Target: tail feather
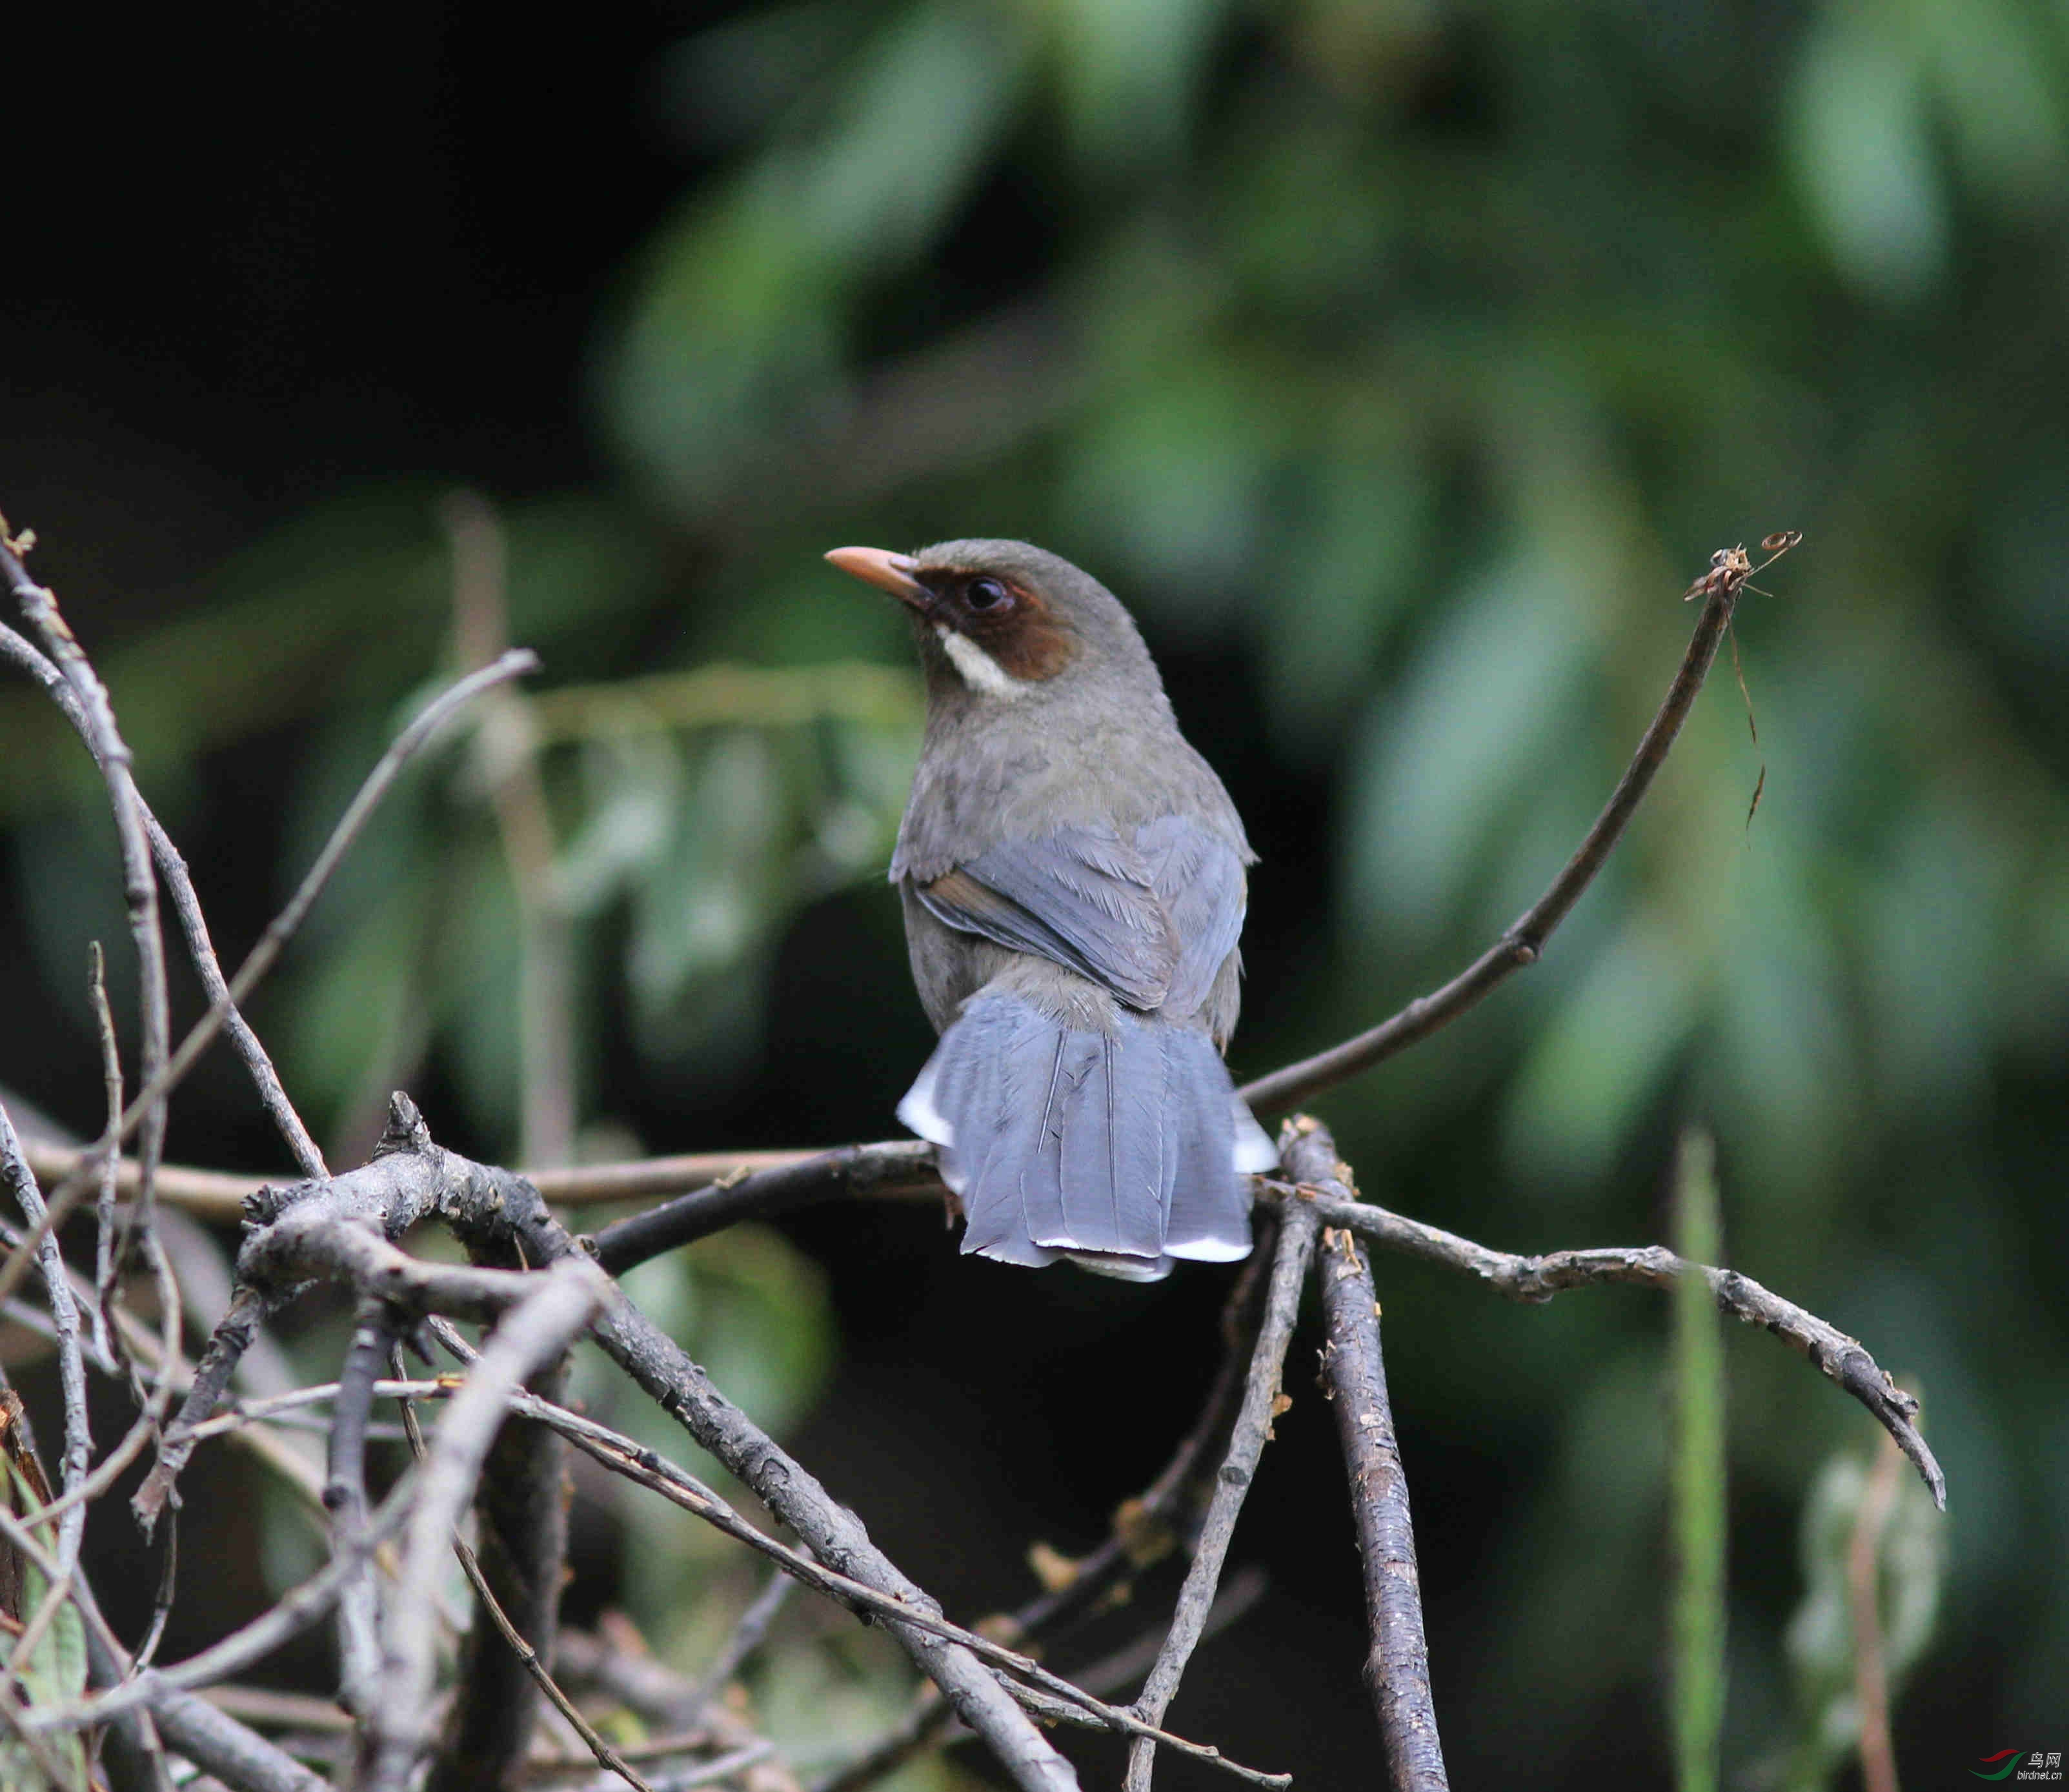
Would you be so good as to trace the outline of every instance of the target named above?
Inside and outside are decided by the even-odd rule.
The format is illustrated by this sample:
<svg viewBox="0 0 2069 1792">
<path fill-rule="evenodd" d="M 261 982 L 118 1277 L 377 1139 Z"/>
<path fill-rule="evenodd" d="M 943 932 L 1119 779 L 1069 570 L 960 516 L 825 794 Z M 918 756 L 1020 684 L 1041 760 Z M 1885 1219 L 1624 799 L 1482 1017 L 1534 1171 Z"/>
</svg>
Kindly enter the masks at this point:
<svg viewBox="0 0 2069 1792">
<path fill-rule="evenodd" d="M 1088 1267 L 1136 1280 L 1167 1273 L 1173 1257 L 1229 1261 L 1250 1250 L 1249 1196 L 1239 1172 L 1259 1167 L 1259 1147 L 1271 1147 L 1234 1096 L 1226 1068 L 1206 1036 L 1169 1023 L 1121 1014 L 1112 1032 L 1068 1027 L 1012 994 L 989 990 L 969 1000 L 898 1109 L 907 1125 L 940 1146 L 943 1177 L 961 1198 L 967 1223 L 962 1250 L 1017 1263 L 1043 1264 L 1066 1255 Z"/>
</svg>

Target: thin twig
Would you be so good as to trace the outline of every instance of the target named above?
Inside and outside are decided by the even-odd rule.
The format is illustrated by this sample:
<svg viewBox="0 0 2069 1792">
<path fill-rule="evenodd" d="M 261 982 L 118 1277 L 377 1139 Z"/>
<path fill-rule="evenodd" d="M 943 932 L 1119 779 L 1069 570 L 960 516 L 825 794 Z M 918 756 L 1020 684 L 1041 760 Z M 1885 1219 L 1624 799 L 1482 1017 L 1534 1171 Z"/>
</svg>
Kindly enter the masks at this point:
<svg viewBox="0 0 2069 1792">
<path fill-rule="evenodd" d="M 588 1632 L 564 1630 L 559 1635 L 558 1676 L 566 1684 L 580 1683 L 637 1714 L 651 1730 L 707 1735 L 718 1745 L 736 1752 L 763 1741 L 724 1702 L 706 1707 L 693 1721 L 688 1704 L 696 1690 L 694 1682 L 647 1652 L 635 1633 L 622 1644 Z M 757 1763 L 747 1782 L 750 1792 L 802 1792 L 794 1778 L 779 1755 Z M 629 1633 L 631 1627 L 615 1614 L 605 1616 L 606 1627 Z M 621 1751 L 629 1759 L 646 1758 L 646 1747 Z"/>
<path fill-rule="evenodd" d="M 1243 1398 L 1165 1643 L 1133 1708 L 1137 1715 L 1152 1725 L 1161 1723 L 1204 1629 L 1235 1524 L 1270 1432 L 1279 1396 L 1281 1374 L 1316 1234 L 1316 1221 L 1308 1204 L 1296 1202 L 1284 1206 L 1263 1315 L 1245 1386 Z M 1128 1792 L 1149 1792 L 1153 1769 L 1154 1744 L 1140 1737 L 1130 1747 L 1124 1784 Z"/>
<path fill-rule="evenodd" d="M 1144 1631 L 1132 1642 L 1072 1672 L 1072 1681 L 1088 1692 L 1104 1696 L 1138 1684 L 1153 1667 L 1164 1638 L 1161 1627 Z M 1270 1589 L 1270 1578 L 1262 1568 L 1251 1563 L 1223 1578 L 1202 1630 L 1202 1642 L 1210 1640 L 1238 1623 L 1259 1603 Z"/>
<path fill-rule="evenodd" d="M 1669 752 L 1712 665 L 1746 579 L 1756 569 L 1740 550 L 1720 550 L 1698 586 L 1706 598 L 1680 667 L 1611 796 L 1574 854 L 1543 896 L 1468 968 L 1436 991 L 1415 999 L 1386 1021 L 1335 1047 L 1256 1080 L 1239 1091 L 1243 1099 L 1261 1116 L 1283 1112 L 1427 1037 L 1462 1014 L 1515 971 L 1536 962 L 1546 942 L 1601 869 Z"/>
<path fill-rule="evenodd" d="M 475 737 L 489 796 L 518 908 L 522 1160 L 531 1164 L 563 1164 L 571 1161 L 576 1120 L 573 1022 L 574 943 L 570 919 L 555 889 L 553 827 L 538 760 L 530 700 L 520 689 L 505 689 L 485 703 Z M 509 647 L 506 591 L 508 549 L 504 530 L 493 507 L 475 492 L 452 492 L 439 508 L 451 553 L 456 645 L 464 669 L 488 664 Z"/>
<path fill-rule="evenodd" d="M 1299 1205 L 1313 1207 L 1324 1225 L 1346 1228 L 1369 1243 L 1469 1275 L 1507 1298 L 1537 1304 L 1565 1290 L 1613 1283 L 1668 1290 L 1692 1268 L 1702 1273 L 1724 1313 L 1780 1337 L 1870 1411 L 1911 1459 L 1941 1510 L 1945 1508 L 1945 1480 L 1939 1465 L 1912 1422 L 1919 1409 L 1916 1399 L 1895 1383 L 1859 1341 L 1736 1271 L 1686 1263 L 1665 1247 L 1601 1247 L 1524 1256 L 1502 1252 L 1369 1202 L 1303 1198 Z M 1287 1185 L 1260 1179 L 1262 1197 L 1285 1202 L 1291 1192 Z"/>
<path fill-rule="evenodd" d="M 227 986 L 186 860 L 139 794 L 139 807 L 157 865 L 188 944 L 190 956 L 211 1005 L 226 1001 Z M 225 1030 L 248 1069 L 263 1106 L 304 1174 L 328 1174 L 321 1154 L 286 1094 L 280 1077 L 255 1032 L 233 1003 L 225 1019 Z M 0 656 L 20 666 L 51 696 L 92 752 L 96 749 L 93 730 L 84 707 L 56 667 L 23 637 L 0 623 Z M 124 1192 L 133 1196 L 136 1185 L 134 1159 L 124 1159 Z M 39 1164 L 38 1174 L 48 1176 L 51 1171 Z"/>
<path fill-rule="evenodd" d="M 78 1511 L 82 1514 L 126 1472 L 149 1439 L 157 1434 L 171 1392 L 170 1377 L 161 1369 L 151 1390 L 139 1396 L 140 1414 L 120 1442 L 86 1474 L 66 1485 L 63 1492 L 27 1516 L 33 1521 L 47 1524 Z M 60 1548 L 59 1561 L 67 1572 L 51 1581 L 35 1613 L 22 1629 L 8 1667 L 10 1674 L 19 1675 L 63 1604 L 73 1600 L 79 1584 L 76 1547 L 68 1561 Z M 154 1230 L 141 1234 L 142 1247 L 157 1276 L 163 1333 L 157 1347 L 161 1363 L 169 1362 L 177 1349 L 180 1312 L 178 1290 Z M 153 1610 L 153 1629 L 138 1652 L 147 1661 L 162 1621 L 162 1604 Z M 133 1366 L 125 1357 L 133 1393 L 141 1386 Z M 62 1329 L 54 1319 L 53 1327 L 61 1349 L 65 1342 Z M 169 1599 L 169 1587 L 161 1578 L 160 1601 Z M 167 1573 L 172 1560 L 168 1542 Z"/>
<path fill-rule="evenodd" d="M 588 1165 L 525 1169 L 521 1172 L 556 1206 L 609 1206 L 694 1193 L 724 1182 L 728 1193 L 745 1177 L 853 1152 L 875 1161 L 875 1174 L 828 1186 L 825 1199 L 854 1194 L 878 1198 L 914 1198 L 937 1194 L 941 1184 L 932 1166 L 932 1147 L 909 1138 L 858 1146 L 706 1152 Z M 284 1178 L 182 1165 L 162 1165 L 157 1176 L 158 1198 L 203 1220 L 235 1221 L 247 1198 Z M 24 1137 L 27 1158 L 47 1184 L 53 1185 L 75 1175 L 89 1153 L 76 1145 Z M 137 1161 L 125 1156 L 116 1161 L 117 1196 L 133 1199 L 137 1184 Z M 701 1236 L 733 1222 L 726 1218 L 713 1224 L 700 1223 L 687 1237 Z M 757 1217 L 752 1205 L 738 1217 Z"/>
<path fill-rule="evenodd" d="M 56 1237 L 46 1229 L 34 1245 L 56 1333 L 63 1414 L 63 1447 L 60 1462 L 60 1486 L 69 1495 L 87 1479 L 92 1467 L 92 1443 L 85 1371 L 81 1349 L 80 1312 Z M 4 1106 L 0 1104 L 0 1182 L 11 1193 L 33 1231 L 47 1214 L 36 1179 L 26 1162 Z M 58 1521 L 55 1568 L 50 1574 L 45 1603 L 49 1608 L 62 1599 L 76 1569 L 87 1513 L 84 1500 L 74 1502 Z M 22 1638 L 22 1647 L 30 1647 L 50 1619 L 47 1611 L 39 1612 Z M 28 1657 L 18 1647 L 10 1662 L 10 1672 L 18 1672 Z M 23 1255 L 30 1247 L 26 1242 L 15 1254 Z"/>
<path fill-rule="evenodd" d="M 161 1706 L 169 1692 L 194 1690 L 234 1676 L 267 1657 L 326 1615 L 355 1569 L 362 1550 L 347 1550 L 236 1631 L 173 1667 L 148 1668 L 103 1693 L 76 1703 L 39 1707 L 28 1721 L 39 1731 L 85 1729 L 103 1725 L 126 1711 Z M 369 1553 L 402 1527 L 417 1488 L 414 1480 L 398 1483 L 370 1521 L 362 1553 Z M 0 1511 L 0 1532 L 15 1541 L 10 1516 Z"/>
<path fill-rule="evenodd" d="M 1325 1230 L 1315 1263 L 1326 1331 L 1320 1365 L 1345 1458 L 1362 1568 L 1370 1643 L 1365 1666 L 1395 1792 L 1443 1792 L 1447 1784 L 1434 1710 L 1408 1490 L 1389 1398 L 1381 1350 L 1379 1307 L 1369 1264 L 1353 1234 Z M 1318 1126 L 1295 1141 L 1284 1155 L 1285 1167 L 1300 1183 L 1340 1199 L 1356 1199 L 1326 1130 Z"/>
<path fill-rule="evenodd" d="M 153 1176 L 163 1146 L 169 1080 L 163 1080 L 169 1044 L 169 1010 L 165 951 L 150 848 L 129 748 L 118 730 L 107 689 L 61 614 L 54 594 L 30 577 L 3 525 L 0 527 L 0 566 L 16 599 L 86 712 L 89 744 L 110 796 L 122 863 L 124 896 L 139 968 L 141 1036 L 138 1070 L 145 1088 L 135 1108 L 141 1178 L 133 1223 L 147 1232 L 151 1226 Z M 61 1189 L 51 1203 L 62 1211 L 79 1197 Z M 112 1125 L 101 1142 L 111 1153 L 121 1141 Z"/>
<path fill-rule="evenodd" d="M 779 1571 L 770 1574 L 766 1583 L 733 1626 L 717 1653 L 699 1678 L 692 1693 L 692 1709 L 700 1713 L 723 1692 L 745 1660 L 759 1647 L 797 1583 L 791 1577 Z"/>
<path fill-rule="evenodd" d="M 1848 1549 L 1847 1589 L 1854 1645 L 1854 1678 L 1859 1727 L 1859 1749 L 1863 1792 L 1898 1792 L 1898 1778 L 1890 1730 L 1887 1672 L 1880 1615 L 1881 1538 L 1898 1491 L 1899 1459 L 1893 1439 L 1884 1439 L 1865 1482 Z"/>
<path fill-rule="evenodd" d="M 240 1287 L 217 1325 L 194 1370 L 182 1410 L 161 1441 L 153 1467 L 131 1501 L 132 1512 L 148 1537 L 194 1447 L 195 1427 L 210 1415 L 224 1394 L 245 1350 L 250 1347 L 271 1303 L 259 1290 Z"/>
<path fill-rule="evenodd" d="M 577 1259 L 554 1266 L 533 1281 L 531 1292 L 498 1325 L 446 1413 L 425 1464 L 407 1531 L 402 1571 L 382 1631 L 382 1688 L 364 1763 L 364 1782 L 372 1792 L 400 1792 L 431 1737 L 436 1660 L 433 1598 L 437 1565 L 448 1549 L 497 1430 L 525 1379 L 561 1353 L 614 1290 L 594 1266 Z"/>
<path fill-rule="evenodd" d="M 224 994 L 194 1025 L 157 1075 L 148 1077 L 124 1116 L 118 1139 L 104 1139 L 83 1153 L 75 1180 L 135 1130 L 146 1112 L 183 1078 L 220 1030 L 231 1010 L 242 1002 L 271 968 L 402 769 L 457 711 L 482 692 L 537 669 L 539 661 L 528 650 L 514 650 L 487 668 L 460 680 L 431 700 L 390 745 L 354 798 L 292 897 L 248 953 Z"/>
<path fill-rule="evenodd" d="M 172 1792 L 156 1728 L 149 1714 L 133 1711 L 115 1720 L 103 1733 L 102 1761 L 111 1792 Z M 71 1596 L 83 1620 L 89 1684 L 111 1685 L 118 1680 L 128 1669 L 129 1659 L 96 1606 L 84 1576 L 75 1576 Z M 47 1494 L 49 1484 L 24 1407 L 0 1370 L 0 1405 L 13 1435 L 9 1440 L 10 1455 L 17 1451 L 32 1489 Z M 27 1537 L 33 1547 L 26 1553 L 44 1569 L 47 1582 L 53 1563 L 10 1513 L 10 1541 Z"/>
<path fill-rule="evenodd" d="M 717 1758 L 684 1767 L 655 1771 L 651 1783 L 651 1792 L 688 1792 L 733 1778 L 767 1761 L 775 1752 L 775 1744 L 765 1739 L 758 1739 Z M 575 1792 L 616 1792 L 611 1780 L 592 1780 Z"/>
<path fill-rule="evenodd" d="M 110 1734 L 120 1733 L 125 1725 L 141 1724 L 154 1750 L 158 1737 L 222 1784 L 245 1792 L 326 1792 L 322 1779 L 227 1712 L 192 1692 L 165 1690 L 149 1713 L 133 1710 L 115 1719 Z M 131 1661 L 116 1641 L 83 1584 L 78 1602 L 86 1619 L 91 1683 L 103 1688 L 116 1687 L 133 1676 L 142 1663 Z M 156 1757 L 156 1784 L 165 1792 L 171 1792 L 161 1760 Z"/>
<path fill-rule="evenodd" d="M 380 1637 L 379 1592 L 371 1553 L 361 1548 L 369 1520 L 365 1447 L 375 1383 L 388 1357 L 395 1329 L 394 1316 L 385 1303 L 369 1299 L 361 1300 L 339 1379 L 329 1435 L 323 1503 L 332 1517 L 333 1553 L 350 1549 L 359 1565 L 344 1586 L 337 1606 L 341 1704 L 364 1724 L 372 1721 L 381 1699 L 383 1662 Z"/>
<path fill-rule="evenodd" d="M 111 1132 L 119 1125 L 123 1107 L 123 1073 L 115 1022 L 106 990 L 104 956 L 99 940 L 88 942 L 89 998 L 100 1044 L 106 1109 L 104 1128 Z M 112 1160 L 102 1165 L 97 1195 L 94 1319 L 96 1343 L 104 1357 L 110 1353 L 108 1306 L 115 1281 L 116 1172 Z"/>
<path fill-rule="evenodd" d="M 1145 1721 L 1135 1711 L 1111 1705 L 1026 1655 L 943 1619 L 931 1601 L 923 1606 L 839 1572 L 757 1529 L 711 1489 L 659 1455 L 584 1417 L 522 1393 L 512 1400 L 512 1410 L 551 1425 L 603 1466 L 658 1493 L 769 1558 L 818 1593 L 857 1610 L 879 1614 L 895 1626 L 909 1626 L 959 1646 L 989 1664 L 1030 1681 L 1033 1689 L 1077 1708 L 1087 1725 L 1153 1739 L 1255 1783 L 1283 1786 L 1287 1777 L 1267 1774 L 1227 1761 L 1217 1749 L 1173 1736 Z M 450 1325 L 434 1318 L 429 1325 L 435 1337 L 467 1361 L 474 1355 Z M 1030 1689 L 1008 1683 L 1003 1688 L 1017 1699 Z"/>
<path fill-rule="evenodd" d="M 587 1746 L 598 1765 L 640 1792 L 654 1792 L 620 1754 L 594 1729 L 554 1680 L 537 1653 L 508 1616 L 491 1589 L 474 1551 L 455 1531 L 451 1545 L 479 1603 L 527 1673 Z M 419 1463 L 426 1461 L 427 1451 L 413 1401 L 406 1398 L 401 1406 L 410 1449 Z M 398 1353 L 392 1353 L 398 1380 L 401 1369 Z"/>
<path fill-rule="evenodd" d="M 1067 1565 L 1067 1578 L 1016 1610 L 1006 1622 L 1010 1637 L 1046 1635 L 1079 1614 L 1097 1609 L 1108 1597 L 1120 1597 L 1128 1576 L 1153 1564 L 1182 1541 L 1189 1548 L 1202 1509 L 1209 1501 L 1222 1447 L 1240 1404 L 1263 1310 L 1270 1254 L 1254 1251 L 1224 1304 L 1221 1321 L 1222 1349 L 1219 1365 L 1201 1412 L 1165 1466 L 1140 1495 L 1123 1502 L 1114 1514 L 1109 1536 L 1085 1557 Z"/>
</svg>

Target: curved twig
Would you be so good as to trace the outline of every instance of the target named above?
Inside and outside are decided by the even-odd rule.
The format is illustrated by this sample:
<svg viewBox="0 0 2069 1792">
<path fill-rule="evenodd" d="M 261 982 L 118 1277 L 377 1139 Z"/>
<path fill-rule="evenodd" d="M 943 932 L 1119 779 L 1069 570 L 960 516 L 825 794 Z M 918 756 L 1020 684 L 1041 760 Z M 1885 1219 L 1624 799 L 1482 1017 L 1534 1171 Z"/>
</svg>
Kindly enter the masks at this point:
<svg viewBox="0 0 2069 1792">
<path fill-rule="evenodd" d="M 425 706 L 385 752 L 350 804 L 295 893 L 248 953 L 223 994 L 198 1020 L 158 1073 L 147 1078 L 124 1116 L 118 1137 L 104 1138 L 82 1152 L 77 1169 L 56 1197 L 78 1198 L 72 1185 L 97 1174 L 99 1165 L 188 1072 L 225 1023 L 231 1011 L 244 1000 L 271 968 L 402 769 L 459 710 L 480 692 L 537 669 L 539 660 L 529 650 L 513 650 L 486 668 L 455 682 Z"/>
<path fill-rule="evenodd" d="M 1383 1023 L 1330 1049 L 1259 1078 L 1238 1092 L 1260 1117 L 1283 1112 L 1427 1037 L 1462 1014 L 1515 971 L 1535 962 L 1546 942 L 1601 869 L 1667 755 L 1707 676 L 1748 577 L 1758 569 L 1739 548 L 1717 551 L 1710 569 L 1687 593 L 1706 599 L 1681 665 L 1609 800 L 1572 857 L 1543 896 L 1469 967 L 1437 990 L 1416 999 Z M 1801 537 L 1767 537 L 1773 561 Z"/>
<path fill-rule="evenodd" d="M 190 957 L 211 1004 L 226 1001 L 228 987 L 186 860 L 140 794 L 137 802 L 154 859 L 188 944 Z M 252 1078 L 263 1105 L 304 1174 L 329 1174 L 321 1154 L 290 1100 L 271 1061 L 250 1025 L 233 1003 L 225 1016 L 224 1028 Z M 0 656 L 22 667 L 53 699 L 91 750 L 95 750 L 95 735 L 85 709 L 55 665 L 18 633 L 0 623 Z M 135 1160 L 121 1160 L 126 1180 L 123 1192 L 133 1196 L 136 1187 Z M 52 1174 L 39 1164 L 39 1174 Z"/>
<path fill-rule="evenodd" d="M 144 1089 L 135 1105 L 133 1127 L 138 1133 L 140 1173 L 137 1223 L 149 1227 L 155 1167 L 162 1153 L 169 1082 L 163 1078 L 169 1044 L 170 1021 L 165 948 L 159 914 L 157 883 L 129 749 L 119 732 L 107 689 L 63 618 L 54 594 L 30 577 L 4 525 L 0 525 L 0 571 L 85 714 L 87 741 L 108 792 L 120 851 L 124 896 L 140 974 L 141 1043 L 140 1072 Z M 51 1205 L 61 1215 L 79 1196 L 68 1186 L 54 1194 Z M 112 1126 L 101 1141 L 108 1152 L 120 1143 Z"/>
<path fill-rule="evenodd" d="M 1345 1228 L 1372 1243 L 1471 1276 L 1508 1298 L 1538 1304 L 1566 1289 L 1614 1283 L 1667 1289 L 1692 1268 L 1708 1280 L 1721 1312 L 1781 1337 L 1869 1410 L 1911 1460 L 1941 1509 L 1945 1509 L 1945 1475 L 1913 1423 L 1919 1409 L 1915 1398 L 1898 1386 L 1862 1345 L 1823 1320 L 1735 1271 L 1688 1263 L 1664 1247 L 1605 1247 L 1525 1255 L 1508 1254 L 1365 1202 L 1302 1198 L 1298 1205 L 1314 1209 L 1324 1225 Z M 1262 1182 L 1263 1198 L 1284 1202 L 1292 1191 L 1285 1184 Z"/>
</svg>

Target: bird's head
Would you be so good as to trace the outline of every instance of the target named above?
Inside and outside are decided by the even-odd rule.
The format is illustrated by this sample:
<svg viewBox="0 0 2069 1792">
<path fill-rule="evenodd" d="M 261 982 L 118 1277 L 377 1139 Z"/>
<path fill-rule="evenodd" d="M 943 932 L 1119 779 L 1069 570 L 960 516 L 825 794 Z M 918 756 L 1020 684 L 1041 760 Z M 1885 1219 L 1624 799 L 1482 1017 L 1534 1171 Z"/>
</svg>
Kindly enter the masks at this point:
<svg viewBox="0 0 2069 1792">
<path fill-rule="evenodd" d="M 944 542 L 906 556 L 860 546 L 836 549 L 824 557 L 840 569 L 892 594 L 906 606 L 919 641 L 932 697 L 961 702 L 1012 702 L 1039 692 L 1120 677 L 1145 698 L 1161 698 L 1161 684 L 1134 624 L 1118 600 L 1093 578 L 1059 557 L 1021 541 L 977 539 Z"/>
</svg>

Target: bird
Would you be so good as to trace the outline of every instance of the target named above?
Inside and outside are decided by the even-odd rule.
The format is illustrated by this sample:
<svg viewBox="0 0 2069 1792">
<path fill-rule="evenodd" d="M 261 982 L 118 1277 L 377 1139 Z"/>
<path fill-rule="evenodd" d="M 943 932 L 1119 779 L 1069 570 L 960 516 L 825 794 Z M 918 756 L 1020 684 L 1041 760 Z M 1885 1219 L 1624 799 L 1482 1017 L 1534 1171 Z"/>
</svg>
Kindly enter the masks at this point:
<svg viewBox="0 0 2069 1792">
<path fill-rule="evenodd" d="M 1252 1247 L 1247 1174 L 1274 1167 L 1277 1149 L 1236 1093 L 1223 1059 L 1239 1008 L 1239 940 L 1254 852 L 1222 780 L 1181 735 L 1157 667 L 1129 612 L 1098 580 L 1057 555 L 1018 541 L 966 538 L 903 554 L 857 546 L 830 551 L 827 561 L 900 600 L 917 643 L 928 700 L 922 746 L 888 872 L 901 899 L 912 974 L 939 1043 L 896 1111 L 905 1126 L 936 1146 L 939 1170 L 964 1214 L 963 1254 L 1040 1267 L 1061 1259 L 1124 1280 L 1159 1280 L 1180 1260 L 1235 1261 Z"/>
</svg>

